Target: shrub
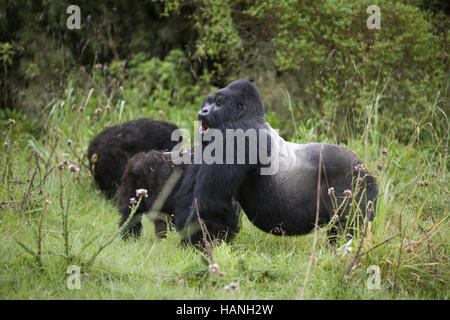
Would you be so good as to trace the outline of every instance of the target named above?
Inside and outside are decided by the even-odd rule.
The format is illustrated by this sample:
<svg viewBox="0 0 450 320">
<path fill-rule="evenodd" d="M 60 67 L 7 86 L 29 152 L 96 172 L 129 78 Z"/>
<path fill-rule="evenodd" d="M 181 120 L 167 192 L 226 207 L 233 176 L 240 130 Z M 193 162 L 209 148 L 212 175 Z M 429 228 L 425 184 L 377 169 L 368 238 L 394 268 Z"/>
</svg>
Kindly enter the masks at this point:
<svg viewBox="0 0 450 320">
<path fill-rule="evenodd" d="M 203 0 L 187 2 L 194 8 L 192 17 L 199 36 L 195 43 L 196 50 L 193 58 L 214 61 L 213 69 L 215 82 L 224 84 L 238 77 L 248 77 L 260 82 L 262 86 L 273 81 L 266 91 L 270 96 L 276 87 L 281 86 L 291 93 L 297 120 L 314 117 L 320 120 L 319 125 L 324 133 L 355 132 L 361 134 L 366 126 L 367 110 L 373 108 L 376 95 L 380 94 L 381 102 L 377 111 L 389 120 L 386 124 L 403 142 L 408 142 L 412 132 L 405 129 L 405 124 L 418 126 L 427 114 L 439 90 L 442 96 L 446 94 L 448 78 L 448 53 L 444 48 L 446 34 L 434 32 L 433 24 L 426 19 L 426 14 L 415 5 L 399 2 L 379 1 L 378 5 L 381 9 L 381 30 L 369 30 L 366 25 L 369 15 L 366 11 L 371 1 L 349 1 L 345 2 L 333 0 L 307 1 L 283 0 L 257 1 L 228 0 L 219 2 Z M 267 107 L 290 120 L 284 92 Z M 187 4 L 171 0 L 165 0 L 166 7 L 177 13 L 176 9 Z M 347 127 L 349 117 L 357 120 L 356 127 Z"/>
</svg>

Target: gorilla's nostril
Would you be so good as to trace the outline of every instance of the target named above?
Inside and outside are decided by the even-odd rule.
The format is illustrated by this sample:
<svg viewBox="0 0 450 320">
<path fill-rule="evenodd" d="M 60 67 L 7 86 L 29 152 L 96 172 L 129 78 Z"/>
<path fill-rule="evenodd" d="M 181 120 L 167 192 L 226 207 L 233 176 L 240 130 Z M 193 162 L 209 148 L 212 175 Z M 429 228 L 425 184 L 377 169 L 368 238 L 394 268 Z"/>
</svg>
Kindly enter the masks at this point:
<svg viewBox="0 0 450 320">
<path fill-rule="evenodd" d="M 209 111 L 206 109 L 202 109 L 201 111 L 202 113 L 206 113 Z"/>
</svg>

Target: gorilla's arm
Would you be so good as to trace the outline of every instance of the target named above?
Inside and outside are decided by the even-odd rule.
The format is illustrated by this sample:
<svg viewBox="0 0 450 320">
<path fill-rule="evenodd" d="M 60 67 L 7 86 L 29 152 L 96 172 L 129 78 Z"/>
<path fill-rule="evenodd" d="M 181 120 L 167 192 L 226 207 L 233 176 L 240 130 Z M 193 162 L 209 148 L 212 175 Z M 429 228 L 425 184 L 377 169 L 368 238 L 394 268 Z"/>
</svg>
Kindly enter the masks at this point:
<svg viewBox="0 0 450 320">
<path fill-rule="evenodd" d="M 246 177 L 250 167 L 243 165 L 211 164 L 213 165 L 198 165 L 192 166 L 185 179 L 180 189 L 180 197 L 178 198 L 175 221 L 176 226 L 179 231 L 198 221 L 197 215 L 197 211 L 205 226 L 210 239 L 221 239 L 230 240 L 239 231 L 238 224 L 237 206 L 233 204 L 233 197 L 237 194 L 242 183 Z M 198 226 L 196 228 L 192 228 L 192 232 L 187 234 L 183 241 L 195 244 L 203 242 L 203 235 Z M 195 203 L 195 199 L 197 203 L 197 209 Z"/>
</svg>

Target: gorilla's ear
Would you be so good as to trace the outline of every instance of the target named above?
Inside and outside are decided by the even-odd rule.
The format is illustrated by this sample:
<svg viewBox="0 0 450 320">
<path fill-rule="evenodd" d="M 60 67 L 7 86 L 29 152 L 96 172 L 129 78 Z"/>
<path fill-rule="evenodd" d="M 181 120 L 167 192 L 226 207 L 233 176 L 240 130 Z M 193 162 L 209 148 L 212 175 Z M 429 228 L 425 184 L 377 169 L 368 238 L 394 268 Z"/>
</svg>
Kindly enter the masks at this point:
<svg viewBox="0 0 450 320">
<path fill-rule="evenodd" d="M 237 110 L 237 119 L 241 119 L 247 112 L 246 108 L 247 109 L 245 104 L 241 102 L 238 102 L 236 106 Z"/>
</svg>

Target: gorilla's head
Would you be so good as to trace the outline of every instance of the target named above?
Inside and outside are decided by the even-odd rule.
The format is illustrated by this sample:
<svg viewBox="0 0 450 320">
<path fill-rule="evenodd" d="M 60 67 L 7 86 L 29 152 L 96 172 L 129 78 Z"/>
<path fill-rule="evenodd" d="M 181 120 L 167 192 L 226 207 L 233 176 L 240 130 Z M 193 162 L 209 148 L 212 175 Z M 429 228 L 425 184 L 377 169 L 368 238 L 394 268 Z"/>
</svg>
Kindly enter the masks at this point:
<svg viewBox="0 0 450 320">
<path fill-rule="evenodd" d="M 198 120 L 203 123 L 200 129 L 201 133 L 205 133 L 210 128 L 215 128 L 221 130 L 229 128 L 235 128 L 238 123 L 240 127 L 244 124 L 248 126 L 256 125 L 265 123 L 264 116 L 264 110 L 262 100 L 257 89 L 250 81 L 244 80 L 236 80 L 224 88 L 218 90 L 210 94 L 206 97 L 198 114 Z"/>
</svg>

